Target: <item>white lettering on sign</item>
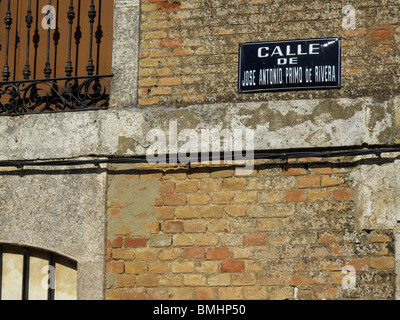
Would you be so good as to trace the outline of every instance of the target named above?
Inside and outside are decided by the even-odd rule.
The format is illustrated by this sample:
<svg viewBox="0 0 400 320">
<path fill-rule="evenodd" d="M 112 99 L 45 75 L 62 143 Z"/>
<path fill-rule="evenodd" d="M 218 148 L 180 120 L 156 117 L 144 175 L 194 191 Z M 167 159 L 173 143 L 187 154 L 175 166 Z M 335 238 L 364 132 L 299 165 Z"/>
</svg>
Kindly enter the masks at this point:
<svg viewBox="0 0 400 320">
<path fill-rule="evenodd" d="M 269 51 L 269 47 L 260 47 L 258 50 L 258 57 L 260 58 L 264 58 L 269 56 L 268 51 Z"/>
<path fill-rule="evenodd" d="M 318 44 L 310 44 L 309 51 L 310 56 L 312 54 L 319 54 L 319 49 L 320 45 Z"/>
<path fill-rule="evenodd" d="M 270 85 L 283 84 L 283 72 L 282 68 L 271 68 L 267 69 L 261 69 L 259 73 L 259 85 Z"/>
<path fill-rule="evenodd" d="M 280 47 L 278 46 L 276 46 L 273 51 L 271 55 L 272 58 L 274 55 L 284 56 L 284 55 Z"/>
<path fill-rule="evenodd" d="M 326 66 L 316 66 L 315 69 L 315 82 L 332 82 L 336 81 L 336 70 L 335 66 L 332 66 L 328 65 Z"/>
<path fill-rule="evenodd" d="M 298 58 L 296 57 L 292 57 L 294 58 L 280 58 L 277 60 L 277 64 L 280 65 L 285 65 L 287 64 L 294 65 L 298 63 Z"/>
<path fill-rule="evenodd" d="M 302 45 L 300 44 L 299 43 L 297 51 L 297 55 L 307 55 L 307 52 L 302 52 Z"/>
<path fill-rule="evenodd" d="M 277 56 L 282 57 L 289 57 L 299 55 L 316 55 L 320 54 L 320 44 L 314 43 L 307 45 L 298 44 L 296 49 L 296 45 L 290 45 L 282 46 L 278 45 L 274 47 L 271 52 L 270 47 L 262 47 L 258 48 L 258 58 L 264 58 Z"/>
<path fill-rule="evenodd" d="M 322 39 L 311 39 L 301 40 L 249 43 L 240 43 L 240 47 L 239 80 L 239 93 L 263 91 L 272 91 L 313 88 L 317 89 L 328 88 L 341 88 L 341 63 L 340 59 L 341 49 L 340 38 L 326 38 Z"/>
<path fill-rule="evenodd" d="M 255 80 L 255 76 L 256 70 L 246 70 L 245 72 L 244 70 L 244 75 L 242 83 L 243 86 L 254 86 L 256 85 Z"/>
<path fill-rule="evenodd" d="M 312 68 L 305 68 L 305 82 L 307 83 L 311 83 L 312 81 L 312 70 L 313 72 Z"/>
<path fill-rule="evenodd" d="M 298 67 L 274 68 L 270 68 L 255 70 L 246 70 L 243 72 L 242 85 L 246 87 L 257 86 L 292 84 L 314 83 L 335 82 L 337 79 L 336 70 L 336 66 L 332 65 L 319 65 L 321 66 L 309 67 Z M 288 58 L 279 58 L 278 61 L 283 59 L 289 61 L 294 58 L 286 59 Z M 283 63 L 287 65 L 291 63 Z"/>
<path fill-rule="evenodd" d="M 303 68 L 301 67 L 288 67 L 287 69 L 286 67 L 285 73 L 286 83 L 290 84 L 299 83 L 303 83 Z"/>
</svg>

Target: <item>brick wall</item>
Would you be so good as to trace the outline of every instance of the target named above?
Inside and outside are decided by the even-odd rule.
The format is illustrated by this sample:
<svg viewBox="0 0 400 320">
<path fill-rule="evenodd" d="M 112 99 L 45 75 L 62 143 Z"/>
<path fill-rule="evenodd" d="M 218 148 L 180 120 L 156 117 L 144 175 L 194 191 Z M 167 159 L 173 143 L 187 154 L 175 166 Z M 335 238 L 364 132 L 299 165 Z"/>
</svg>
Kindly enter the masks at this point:
<svg viewBox="0 0 400 320">
<path fill-rule="evenodd" d="M 237 91 L 237 80 L 238 44 L 242 42 L 271 41 L 309 38 L 342 37 L 342 72 L 343 86 L 341 90 L 312 92 L 313 98 L 327 98 L 354 97 L 376 95 L 390 95 L 398 92 L 399 80 L 397 73 L 399 66 L 398 18 L 400 14 L 400 5 L 394 1 L 353 0 L 349 1 L 329 1 L 317 0 L 311 1 L 231 0 L 141 0 L 140 64 L 139 73 L 139 104 L 144 106 L 149 105 L 182 106 L 196 104 L 293 99 L 310 98 L 310 92 L 239 95 Z M 342 23 L 347 13 L 342 11 L 345 5 L 352 5 L 356 10 L 355 29 L 344 28 Z"/>
<path fill-rule="evenodd" d="M 165 167 L 144 171 L 115 165 L 110 172 L 108 203 L 107 278 L 106 299 L 296 299 L 393 299 L 395 294 L 394 249 L 394 235 L 392 230 L 358 230 L 352 186 L 349 175 L 357 167 L 341 165 L 334 161 L 328 163 L 315 159 L 302 159 L 286 164 L 272 162 L 258 165 L 251 176 L 237 176 L 233 167 Z M 356 289 L 346 289 L 342 284 L 347 274 L 342 271 L 342 267 L 354 266 Z"/>
</svg>

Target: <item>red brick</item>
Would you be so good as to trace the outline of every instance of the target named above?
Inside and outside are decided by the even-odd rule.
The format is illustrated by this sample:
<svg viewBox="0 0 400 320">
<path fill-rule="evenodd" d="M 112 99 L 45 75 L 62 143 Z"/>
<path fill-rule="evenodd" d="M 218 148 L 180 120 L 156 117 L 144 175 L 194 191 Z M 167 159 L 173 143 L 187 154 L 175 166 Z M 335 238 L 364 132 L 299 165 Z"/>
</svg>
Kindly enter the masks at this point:
<svg viewBox="0 0 400 320">
<path fill-rule="evenodd" d="M 230 220 L 216 219 L 209 221 L 207 227 L 209 232 L 230 232 Z"/>
<path fill-rule="evenodd" d="M 229 257 L 229 250 L 226 248 L 208 248 L 207 251 L 207 259 L 210 260 L 220 260 L 225 259 Z"/>
<path fill-rule="evenodd" d="M 223 189 L 227 191 L 242 190 L 244 190 L 246 186 L 246 179 L 242 178 L 243 179 L 237 178 L 233 178 L 229 179 L 225 179 L 223 182 Z"/>
<path fill-rule="evenodd" d="M 237 286 L 235 285 L 251 286 L 255 285 L 257 280 L 255 274 L 247 272 L 245 273 L 241 273 L 233 275 L 232 276 L 232 285 Z"/>
<path fill-rule="evenodd" d="M 232 192 L 221 192 L 217 193 L 213 193 L 211 196 L 211 202 L 214 204 L 229 204 L 233 203 L 234 199 L 234 193 Z"/>
<path fill-rule="evenodd" d="M 154 287 L 158 286 L 159 282 L 158 276 L 156 275 L 138 275 L 136 279 L 136 285 L 139 287 Z"/>
<path fill-rule="evenodd" d="M 155 274 L 161 274 L 168 273 L 169 271 L 168 262 L 152 262 L 154 263 L 149 263 L 148 268 L 148 273 Z"/>
<path fill-rule="evenodd" d="M 225 300 L 242 300 L 243 298 L 243 288 L 241 287 L 229 287 L 225 288 L 221 288 L 219 289 L 219 293 L 220 299 Z"/>
<path fill-rule="evenodd" d="M 134 287 L 135 285 L 136 278 L 134 275 L 130 275 L 122 274 L 118 276 L 116 282 L 117 287 Z"/>
<path fill-rule="evenodd" d="M 194 51 L 192 49 L 182 48 L 177 48 L 173 50 L 173 55 L 179 56 L 192 55 L 194 54 Z M 200 97 L 198 96 L 183 96 L 188 100 L 190 100 L 194 97 Z M 194 100 L 196 100 L 196 99 L 192 99 Z"/>
<path fill-rule="evenodd" d="M 223 207 L 221 206 L 202 206 L 204 207 L 200 207 L 200 217 L 205 218 L 222 218 L 223 216 Z"/>
<path fill-rule="evenodd" d="M 179 248 L 174 248 L 170 249 L 161 249 L 159 252 L 159 259 L 162 260 L 174 260 L 178 259 L 181 255 L 181 249 Z"/>
<path fill-rule="evenodd" d="M 145 289 L 140 289 L 132 288 L 130 289 L 125 289 L 122 294 L 123 300 L 145 300 L 146 298 L 146 293 Z"/>
<path fill-rule="evenodd" d="M 157 208 L 156 218 L 159 220 L 169 220 L 174 219 L 175 215 L 175 208 L 171 207 L 160 207 L 162 208 Z"/>
<path fill-rule="evenodd" d="M 392 31 L 388 30 L 377 30 L 379 31 L 375 31 L 370 34 L 371 37 L 390 37 L 392 35 Z"/>
<path fill-rule="evenodd" d="M 197 192 L 198 188 L 198 182 L 196 181 L 183 181 L 185 182 L 180 182 L 176 184 L 176 188 L 175 190 L 176 192 L 185 193 L 192 193 Z"/>
<path fill-rule="evenodd" d="M 188 204 L 191 205 L 205 205 L 210 203 L 210 198 L 209 194 L 203 193 L 196 193 L 188 195 Z"/>
<path fill-rule="evenodd" d="M 367 30 L 365 29 L 349 29 L 344 32 L 344 35 L 348 37 L 352 37 L 365 36 L 367 34 Z"/>
<path fill-rule="evenodd" d="M 187 198 L 186 194 L 166 194 L 164 200 L 164 205 L 169 206 L 179 206 L 186 205 L 187 199 Z"/>
<path fill-rule="evenodd" d="M 244 243 L 245 245 L 249 245 L 258 246 L 266 244 L 266 234 L 264 233 L 259 233 L 255 234 L 249 234 L 244 237 Z"/>
<path fill-rule="evenodd" d="M 199 209 L 196 207 L 179 207 L 177 208 L 176 209 L 176 218 L 179 219 L 184 219 L 197 218 L 199 215 Z"/>
<path fill-rule="evenodd" d="M 189 220 L 184 222 L 184 232 L 187 233 L 199 233 L 206 232 L 207 228 L 207 222 L 202 220 Z"/>
<path fill-rule="evenodd" d="M 110 248 L 120 248 L 122 247 L 123 239 L 121 236 L 116 237 L 113 241 L 110 241 L 108 238 L 107 241 L 107 247 Z"/>
<path fill-rule="evenodd" d="M 366 269 L 369 267 L 369 260 L 367 259 L 352 259 L 347 262 L 346 265 L 350 265 L 354 267 L 357 271 L 361 270 Z"/>
<path fill-rule="evenodd" d="M 370 266 L 375 269 L 385 270 L 386 269 L 392 269 L 394 266 L 394 258 L 392 257 L 372 257 L 370 260 Z"/>
<path fill-rule="evenodd" d="M 183 222 L 179 221 L 165 221 L 167 222 L 162 222 L 161 226 L 161 230 L 165 233 L 179 233 L 183 232 L 183 226 L 184 226 Z"/>
<path fill-rule="evenodd" d="M 304 190 L 290 190 L 292 191 L 287 191 L 285 195 L 285 198 L 287 202 L 300 202 L 308 200 Z"/>
<path fill-rule="evenodd" d="M 183 251 L 183 258 L 190 259 L 203 259 L 205 256 L 205 248 L 199 247 L 193 247 L 191 248 L 184 248 Z"/>
<path fill-rule="evenodd" d="M 245 265 L 243 261 L 222 261 L 221 266 L 221 272 L 226 273 L 243 272 L 244 270 Z"/>
<path fill-rule="evenodd" d="M 200 190 L 205 191 L 220 191 L 222 188 L 222 180 L 218 180 L 214 179 L 216 180 L 204 180 L 200 181 Z"/>
<path fill-rule="evenodd" d="M 217 300 L 218 298 L 213 288 L 196 288 L 195 293 L 195 300 Z"/>
<path fill-rule="evenodd" d="M 337 243 L 338 242 L 342 239 L 342 237 L 337 235 L 332 234 L 328 234 L 324 233 L 326 234 L 321 234 L 319 237 L 318 242 L 321 244 Z"/>
<path fill-rule="evenodd" d="M 138 260 L 146 260 L 144 261 L 156 260 L 157 258 L 157 250 L 153 248 L 136 248 L 135 251 L 135 258 Z"/>
<path fill-rule="evenodd" d="M 161 47 L 170 48 L 176 48 L 182 45 L 182 40 L 180 39 L 162 39 L 160 45 Z"/>
<path fill-rule="evenodd" d="M 224 206 L 224 211 L 229 215 L 235 217 L 242 217 L 246 215 L 246 206 L 244 205 L 227 205 L 229 206 Z"/>
<path fill-rule="evenodd" d="M 175 183 L 171 181 L 161 182 L 161 187 L 159 188 L 159 192 L 162 193 L 174 193 Z"/>
<path fill-rule="evenodd" d="M 146 273 L 147 271 L 147 263 L 143 262 L 126 262 L 125 267 L 125 272 L 129 274 L 139 274 Z"/>
<path fill-rule="evenodd" d="M 185 286 L 197 286 L 195 287 L 201 286 L 205 286 L 206 284 L 206 279 L 203 275 L 199 274 L 187 274 L 183 275 L 183 282 Z"/>
<path fill-rule="evenodd" d="M 338 185 L 344 183 L 344 180 L 340 177 L 322 176 L 321 185 L 323 187 L 328 187 Z"/>
<path fill-rule="evenodd" d="M 147 239 L 143 237 L 137 238 L 128 237 L 124 239 L 124 246 L 127 247 L 146 247 L 147 245 Z"/>
<path fill-rule="evenodd" d="M 309 188 L 316 187 L 320 186 L 320 177 L 318 176 L 307 176 L 303 177 L 299 177 L 297 182 L 298 184 L 298 188 Z"/>
<path fill-rule="evenodd" d="M 308 192 L 308 198 L 310 201 L 321 200 L 319 199 L 324 199 L 328 198 L 331 194 L 331 190 L 327 190 L 313 189 Z"/>
<path fill-rule="evenodd" d="M 339 201 L 351 200 L 352 194 L 352 190 L 346 189 L 335 189 L 333 192 L 333 196 L 334 200 Z"/>
<path fill-rule="evenodd" d="M 174 3 L 162 3 L 158 5 L 158 9 L 162 11 L 175 11 L 179 10 L 181 6 L 180 3 L 176 3 L 172 2 Z"/>
<path fill-rule="evenodd" d="M 318 283 L 318 280 L 314 279 L 314 278 L 303 275 L 292 275 L 289 281 L 289 284 L 293 286 L 304 285 L 309 285 Z"/>
<path fill-rule="evenodd" d="M 110 290 L 106 289 L 106 300 L 120 300 L 124 299 L 122 297 L 123 289 L 119 288 L 120 289 Z"/>
<path fill-rule="evenodd" d="M 147 288 L 146 292 L 147 296 L 146 299 L 149 300 L 153 301 L 158 300 L 168 300 L 169 296 L 169 290 L 166 288 Z"/>
<path fill-rule="evenodd" d="M 122 261 L 112 261 L 106 263 L 106 273 L 113 273 L 120 274 L 124 272 L 124 262 Z"/>
<path fill-rule="evenodd" d="M 170 290 L 170 294 L 169 296 L 171 300 L 191 300 L 193 297 L 193 288 L 171 288 Z"/>
</svg>

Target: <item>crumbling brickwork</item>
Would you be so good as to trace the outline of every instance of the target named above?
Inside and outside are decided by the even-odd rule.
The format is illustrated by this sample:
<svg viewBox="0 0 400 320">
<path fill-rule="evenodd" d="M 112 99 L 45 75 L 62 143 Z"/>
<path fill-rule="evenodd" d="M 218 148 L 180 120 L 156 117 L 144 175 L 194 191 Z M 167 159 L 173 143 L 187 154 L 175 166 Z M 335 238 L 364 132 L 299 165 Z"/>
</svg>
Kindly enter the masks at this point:
<svg viewBox="0 0 400 320">
<path fill-rule="evenodd" d="M 141 18 L 139 84 L 139 104 L 143 106 L 150 105 L 183 106 L 195 104 L 274 100 L 309 99 L 311 94 L 307 91 L 292 93 L 241 95 L 237 93 L 237 82 L 238 44 L 246 42 L 271 41 L 311 38 L 342 37 L 342 70 L 343 86 L 341 90 L 312 92 L 312 98 L 348 98 L 375 95 L 389 95 L 398 92 L 399 82 L 397 72 L 399 65 L 398 18 L 400 14 L 399 4 L 394 1 L 321 1 L 317 0 L 309 1 L 233 0 L 141 0 Z M 349 13 L 342 9 L 349 5 L 354 8 L 354 25 L 346 25 Z"/>
<path fill-rule="evenodd" d="M 399 241 L 400 201 L 399 149 L 390 149 L 384 158 L 380 152 L 352 158 L 336 157 L 277 160 L 257 159 L 254 171 L 248 175 L 239 174 L 234 166 L 205 164 L 121 164 L 130 161 L 144 160 L 154 140 L 148 137 L 158 129 L 160 146 L 156 153 L 175 155 L 184 142 L 194 154 L 213 152 L 212 144 L 203 149 L 202 133 L 217 130 L 205 140 L 221 140 L 224 131 L 233 136 L 236 129 L 253 131 L 254 136 L 252 148 L 243 145 L 235 150 L 271 153 L 349 151 L 398 146 L 400 142 L 399 30 L 400 3 L 390 0 L 114 0 L 114 13 L 111 97 L 109 109 L 75 113 L 71 112 L 0 118 L 0 160 L 17 170 L 2 173 L 0 204 L 4 210 L 0 242 L 46 248 L 75 259 L 78 266 L 78 298 L 120 300 L 286 299 L 400 299 Z M 329 90 L 306 90 L 243 94 L 237 93 L 239 43 L 318 38 L 341 37 L 341 88 Z M 89 161 L 88 170 L 82 171 L 69 160 Z M 40 170 L 32 165 L 39 160 L 47 162 Z M 112 32 L 95 26 L 97 34 Z M 91 168 L 100 159 L 107 163 Z M 58 166 L 67 159 L 68 169 Z M 231 146 L 218 151 L 233 151 Z M 28 160 L 29 167 L 18 162 Z M 57 167 L 50 166 L 55 159 Z"/>
<path fill-rule="evenodd" d="M 169 168 L 165 166 L 146 171 L 115 166 L 110 173 L 108 202 L 107 299 L 295 299 L 393 299 L 395 294 L 394 249 L 394 230 L 363 230 L 357 228 L 357 216 L 353 196 L 354 188 L 350 174 L 358 167 L 345 166 L 334 160 L 326 162 L 321 159 L 300 159 L 289 163 L 271 162 L 258 165 L 250 176 L 237 176 L 235 168 L 206 166 Z M 355 278 L 355 288 L 346 287 L 349 275 L 345 270 L 350 267 Z M 125 220 L 124 216 L 135 216 L 135 220 Z"/>
</svg>

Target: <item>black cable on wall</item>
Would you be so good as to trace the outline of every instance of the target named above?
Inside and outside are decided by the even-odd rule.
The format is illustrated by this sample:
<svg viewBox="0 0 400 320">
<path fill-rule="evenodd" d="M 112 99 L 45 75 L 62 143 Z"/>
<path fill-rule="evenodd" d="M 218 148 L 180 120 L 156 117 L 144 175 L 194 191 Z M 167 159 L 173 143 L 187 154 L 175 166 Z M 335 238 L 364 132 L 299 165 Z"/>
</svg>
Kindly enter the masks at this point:
<svg viewBox="0 0 400 320">
<path fill-rule="evenodd" d="M 379 156 L 383 153 L 387 153 L 400 152 L 400 147 L 366 147 L 361 149 L 351 148 L 346 150 L 332 151 L 328 149 L 316 151 L 283 151 L 279 152 L 257 151 L 253 153 L 249 153 L 241 152 L 247 156 L 240 159 L 241 160 L 249 160 L 272 159 L 285 160 L 289 159 L 310 158 L 317 157 L 322 158 L 349 157 L 371 155 Z M 68 166 L 91 165 L 97 166 L 101 164 L 132 164 L 149 163 L 146 157 L 120 157 L 116 158 L 89 159 L 85 160 L 56 160 L 34 161 L 15 161 L 11 160 L 7 161 L 0 161 L 0 167 L 9 167 L 22 168 L 30 166 Z M 209 161 L 215 161 L 224 160 L 223 153 L 219 154 L 206 154 L 204 158 L 204 154 L 199 153 L 191 157 L 184 155 L 184 159 L 189 163 L 186 164 L 194 163 L 198 163 L 205 158 Z M 166 163 L 173 163 L 168 160 L 169 156 L 165 154 Z M 173 159 L 179 159 L 179 156 L 174 155 Z"/>
</svg>

